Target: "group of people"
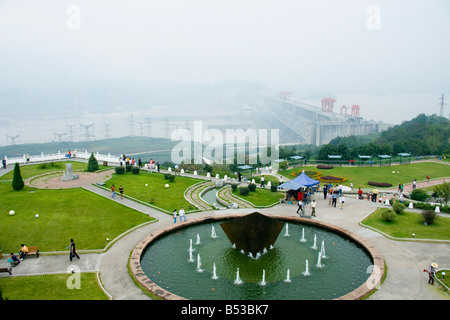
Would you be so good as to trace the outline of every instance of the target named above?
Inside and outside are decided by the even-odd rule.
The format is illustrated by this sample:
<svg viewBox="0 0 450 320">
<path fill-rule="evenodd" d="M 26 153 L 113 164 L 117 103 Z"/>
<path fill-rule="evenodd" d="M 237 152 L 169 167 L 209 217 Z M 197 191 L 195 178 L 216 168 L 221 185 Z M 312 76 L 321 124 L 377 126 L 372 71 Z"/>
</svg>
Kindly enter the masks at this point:
<svg viewBox="0 0 450 320">
<path fill-rule="evenodd" d="M 10 256 L 7 260 L 8 263 L 10 263 L 11 267 L 15 267 L 21 263 L 25 258 L 28 255 L 29 251 L 28 247 L 24 244 L 21 244 L 21 247 L 19 251 L 19 257 L 18 257 L 12 252 L 11 251 Z M 66 248 L 69 249 L 70 247 L 69 254 L 69 259 L 71 262 L 73 257 L 78 257 L 76 258 L 80 259 L 80 256 L 77 254 L 74 240 L 70 238 L 70 245 Z"/>
<path fill-rule="evenodd" d="M 111 188 L 112 198 L 115 199 L 116 193 L 116 188 L 114 184 L 112 184 Z M 123 199 L 123 197 L 124 189 L 122 185 L 119 186 L 119 191 L 121 199 Z"/>
<path fill-rule="evenodd" d="M 127 156 L 123 153 L 119 158 L 120 167 L 130 165 L 134 166 L 138 166 L 140 168 L 144 167 L 144 163 L 140 157 L 136 160 Z M 155 160 L 151 159 L 148 164 L 146 164 L 148 170 L 151 172 L 151 170 L 156 168 L 159 173 L 160 171 L 160 166 L 159 162 L 155 162 Z"/>
<path fill-rule="evenodd" d="M 186 215 L 184 210 L 183 207 L 182 207 L 178 212 L 176 208 L 173 212 L 174 223 L 176 223 L 177 217 L 178 215 L 179 217 L 179 221 L 182 222 L 184 218 L 184 221 L 188 221 L 186 219 Z"/>
<path fill-rule="evenodd" d="M 297 213 L 301 212 L 300 213 L 301 216 L 304 215 L 305 211 L 305 206 L 306 206 L 301 199 L 298 202 L 298 206 Z M 312 200 L 311 204 L 310 205 L 311 212 L 311 216 L 316 216 L 316 212 L 317 204 L 315 200 Z"/>
</svg>

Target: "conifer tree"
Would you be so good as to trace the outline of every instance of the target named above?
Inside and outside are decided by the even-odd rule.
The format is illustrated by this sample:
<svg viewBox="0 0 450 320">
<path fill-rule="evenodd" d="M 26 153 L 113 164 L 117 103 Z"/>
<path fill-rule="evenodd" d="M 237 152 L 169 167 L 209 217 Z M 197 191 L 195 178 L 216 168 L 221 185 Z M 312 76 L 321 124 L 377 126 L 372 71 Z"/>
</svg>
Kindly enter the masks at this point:
<svg viewBox="0 0 450 320">
<path fill-rule="evenodd" d="M 23 189 L 24 187 L 24 182 L 21 175 L 20 168 L 18 163 L 15 163 L 13 178 L 12 185 L 13 189 L 18 191 Z"/>
<path fill-rule="evenodd" d="M 99 170 L 99 167 L 97 159 L 94 156 L 92 152 L 91 155 L 88 161 L 88 166 L 87 171 L 89 172 L 93 172 Z"/>
</svg>

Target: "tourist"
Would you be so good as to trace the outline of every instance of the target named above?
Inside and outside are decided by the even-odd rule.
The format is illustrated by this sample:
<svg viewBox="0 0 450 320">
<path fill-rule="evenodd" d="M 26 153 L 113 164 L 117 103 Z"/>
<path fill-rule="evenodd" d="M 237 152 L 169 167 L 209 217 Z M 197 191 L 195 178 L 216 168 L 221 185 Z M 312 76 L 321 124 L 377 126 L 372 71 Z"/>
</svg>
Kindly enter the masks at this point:
<svg viewBox="0 0 450 320">
<path fill-rule="evenodd" d="M 339 196 L 342 196 L 343 186 L 341 184 L 338 186 L 338 190 Z"/>
<path fill-rule="evenodd" d="M 26 163 L 29 164 L 30 162 L 30 157 L 28 153 L 26 155 Z"/>
<path fill-rule="evenodd" d="M 338 192 L 336 190 L 334 193 L 333 191 L 332 198 L 332 202 L 331 206 L 336 207 L 337 200 L 338 196 Z"/>
<path fill-rule="evenodd" d="M 69 260 L 72 261 L 72 259 L 75 255 L 78 259 L 80 259 L 79 255 L 76 252 L 75 243 L 73 239 L 70 239 L 70 245 Z"/>
<path fill-rule="evenodd" d="M 177 172 L 179 176 L 180 174 L 178 171 L 178 167 L 179 169 L 178 164 L 175 164 L 175 173 L 173 174 L 177 175 Z"/>
<path fill-rule="evenodd" d="M 327 184 L 325 184 L 323 188 L 324 201 L 327 197 L 327 195 L 328 189 Z"/>
<path fill-rule="evenodd" d="M 20 262 L 18 258 L 16 257 L 14 253 L 10 253 L 10 257 L 8 258 L 7 262 L 9 262 L 12 267 L 14 267 L 19 264 L 20 264 Z"/>
<path fill-rule="evenodd" d="M 296 213 L 299 213 L 300 210 L 300 215 L 302 215 L 304 210 L 304 205 L 301 199 L 300 201 L 299 199 L 298 204 L 298 209 Z"/>
<path fill-rule="evenodd" d="M 363 198 L 363 192 L 361 188 L 358 188 L 358 198 L 362 200 Z"/>
<path fill-rule="evenodd" d="M 115 186 L 116 185 L 112 184 L 111 189 L 112 194 L 112 198 L 115 199 L 115 194 L 116 194 L 115 190 Z"/>
<path fill-rule="evenodd" d="M 157 170 L 157 172 L 160 172 L 160 165 L 158 161 L 156 164 Z"/>
<path fill-rule="evenodd" d="M 427 181 L 428 184 L 430 180 L 430 179 L 431 178 L 427 175 L 426 177 Z"/>
<path fill-rule="evenodd" d="M 373 200 L 373 202 L 377 202 L 378 191 L 376 187 L 375 187 L 372 192 L 373 194 L 372 202 Z"/>
<path fill-rule="evenodd" d="M 264 180 L 265 180 L 264 176 L 262 176 L 260 182 L 261 182 L 260 187 L 265 188 L 264 184 Z"/>
<path fill-rule="evenodd" d="M 413 189 L 416 189 L 417 185 L 417 183 L 416 179 L 414 179 L 413 184 Z"/>
<path fill-rule="evenodd" d="M 428 270 L 429 277 L 428 284 L 434 285 L 434 279 L 436 271 L 436 269 L 438 266 L 439 265 L 435 263 L 431 263 L 431 264 L 428 269 Z"/>
<path fill-rule="evenodd" d="M 186 221 L 186 217 L 185 212 L 183 208 L 184 207 L 182 207 L 179 212 L 180 220 L 181 223 L 184 217 L 184 221 Z"/>
<path fill-rule="evenodd" d="M 351 182 L 350 185 L 351 190 L 353 190 L 353 182 Z"/>
<path fill-rule="evenodd" d="M 6 169 L 7 161 L 5 156 L 2 161 L 2 165 L 3 169 Z"/>
<path fill-rule="evenodd" d="M 139 156 L 138 161 L 138 165 L 140 169 L 142 166 L 142 160 Z"/>
<path fill-rule="evenodd" d="M 343 195 L 341 195 L 339 199 L 340 205 L 341 210 L 342 210 L 345 202 L 345 199 Z"/>
<path fill-rule="evenodd" d="M 332 204 L 332 194 L 331 193 L 327 193 L 328 205 L 331 206 Z"/>
<path fill-rule="evenodd" d="M 173 212 L 174 223 L 176 223 L 177 216 L 177 212 L 176 208 Z M 180 219 L 181 221 L 181 218 Z"/>
<path fill-rule="evenodd" d="M 119 186 L 119 191 L 121 198 L 122 200 L 123 198 L 124 189 L 122 185 Z"/>
<path fill-rule="evenodd" d="M 23 261 L 23 260 L 27 254 L 28 254 L 29 250 L 24 244 L 21 244 L 21 248 L 19 252 L 19 256 L 21 261 Z"/>
<path fill-rule="evenodd" d="M 315 200 L 312 200 L 312 202 L 310 206 L 310 207 L 312 211 L 311 212 L 311 216 L 315 216 L 313 217 L 317 216 L 315 214 L 316 211 L 315 211 L 317 207 L 317 202 L 316 204 Z"/>
</svg>

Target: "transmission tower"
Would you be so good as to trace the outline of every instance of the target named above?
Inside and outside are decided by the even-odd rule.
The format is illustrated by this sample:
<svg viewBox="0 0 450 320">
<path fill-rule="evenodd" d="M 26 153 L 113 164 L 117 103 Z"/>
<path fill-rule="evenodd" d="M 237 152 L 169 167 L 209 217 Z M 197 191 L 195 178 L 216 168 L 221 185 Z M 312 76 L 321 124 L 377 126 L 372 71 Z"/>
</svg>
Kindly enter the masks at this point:
<svg viewBox="0 0 450 320">
<path fill-rule="evenodd" d="M 16 143 L 16 139 L 18 139 L 20 135 L 12 136 L 6 135 L 7 139 L 10 139 L 11 141 L 11 145 L 15 145 Z"/>
<path fill-rule="evenodd" d="M 150 117 L 146 117 L 144 121 L 145 121 L 145 125 L 147 132 L 147 137 L 151 137 L 151 124 Z"/>
<path fill-rule="evenodd" d="M 62 137 L 66 136 L 67 132 L 63 133 L 54 133 L 55 140 L 57 136 L 58 137 L 58 141 L 60 142 L 62 141 Z"/>
<path fill-rule="evenodd" d="M 442 94 L 440 105 L 440 116 L 443 117 L 444 117 L 444 107 L 446 104 L 444 102 L 444 94 Z"/>
<path fill-rule="evenodd" d="M 74 141 L 74 134 L 73 127 L 76 125 L 74 124 L 70 125 L 68 125 L 69 129 L 69 139 L 70 141 Z"/>
<path fill-rule="evenodd" d="M 110 137 L 109 132 L 111 131 L 110 126 L 112 124 L 104 124 L 105 130 L 105 139 L 109 139 Z"/>
<path fill-rule="evenodd" d="M 129 123 L 128 125 L 130 129 L 129 134 L 130 137 L 133 137 L 134 135 L 134 121 L 132 113 L 130 116 Z"/>
<path fill-rule="evenodd" d="M 85 129 L 85 140 L 88 141 L 90 140 L 90 137 L 95 137 L 95 135 L 91 135 L 89 132 L 89 130 L 93 125 L 94 127 L 94 123 L 93 123 L 89 125 L 85 125 L 81 124 L 79 125 Z"/>
</svg>

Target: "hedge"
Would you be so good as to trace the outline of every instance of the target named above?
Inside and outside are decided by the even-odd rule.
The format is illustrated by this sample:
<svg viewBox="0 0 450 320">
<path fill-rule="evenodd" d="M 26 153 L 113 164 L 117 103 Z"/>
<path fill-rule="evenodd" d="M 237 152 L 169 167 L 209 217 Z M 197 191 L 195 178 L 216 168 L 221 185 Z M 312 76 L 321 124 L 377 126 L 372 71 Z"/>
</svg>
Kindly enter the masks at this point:
<svg viewBox="0 0 450 320">
<path fill-rule="evenodd" d="M 368 181 L 368 185 L 380 187 L 392 187 L 393 185 L 389 183 L 380 182 Z"/>
</svg>

